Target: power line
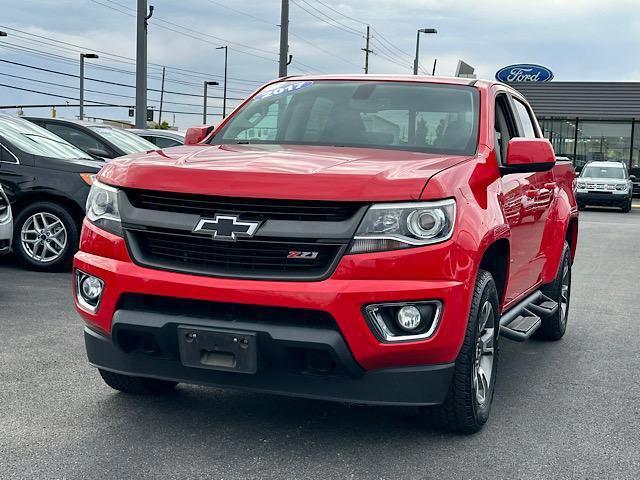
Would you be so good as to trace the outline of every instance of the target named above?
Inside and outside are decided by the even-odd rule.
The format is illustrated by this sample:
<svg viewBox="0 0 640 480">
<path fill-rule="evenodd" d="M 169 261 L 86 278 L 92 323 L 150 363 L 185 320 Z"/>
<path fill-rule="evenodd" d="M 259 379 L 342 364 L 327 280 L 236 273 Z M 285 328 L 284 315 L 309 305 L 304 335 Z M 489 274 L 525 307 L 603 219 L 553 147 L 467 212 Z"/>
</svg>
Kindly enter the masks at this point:
<svg viewBox="0 0 640 480">
<path fill-rule="evenodd" d="M 55 44 L 50 43 L 50 40 L 46 37 L 7 26 L 0 25 L 0 28 L 11 31 L 38 38 L 40 44 L 44 42 L 51 46 L 56 46 L 60 49 L 59 44 L 73 47 L 80 50 L 74 53 L 80 53 L 88 50 L 119 59 L 121 60 L 110 59 L 110 60 L 135 65 L 135 59 L 133 58 L 120 55 L 63 41 L 56 40 Z M 206 79 L 217 78 L 222 78 L 222 76 L 210 73 L 202 72 L 149 62 L 149 65 L 159 68 L 165 67 L 168 69 L 188 74 L 202 77 Z M 240 83 L 245 83 L 258 85 L 262 85 L 264 82 L 234 77 L 228 77 L 228 79 Z M 15 36 L 21 38 L 25 38 L 12 32 L 12 37 Z"/>
<path fill-rule="evenodd" d="M 299 0 L 312 9 L 322 15 L 322 17 L 308 10 L 299 3 L 298 4 L 298 0 L 291 0 L 296 6 L 304 11 L 308 14 L 333 27 L 353 35 L 362 36 L 362 33 L 357 30 L 342 23 L 336 20 L 329 15 L 326 14 L 305 0 Z M 334 23 L 329 22 L 330 19 Z"/>
<path fill-rule="evenodd" d="M 77 98 L 64 95 L 55 94 L 32 89 L 24 88 L 0 83 L 0 87 L 3 87 L 16 90 L 48 96 L 58 98 L 76 101 L 80 100 Z M 89 105 L 86 107 L 99 106 L 106 107 L 129 108 L 133 108 L 132 105 L 115 104 L 90 100 L 85 100 L 85 104 L 87 102 L 97 104 L 95 105 Z M 187 115 L 196 115 L 201 116 L 202 112 L 190 112 L 180 111 L 164 110 L 164 112 Z M 217 108 L 221 109 L 221 107 L 211 107 L 213 108 Z M 13 108 L 11 107 L 1 107 L 4 108 Z"/>
<path fill-rule="evenodd" d="M 50 69 L 8 60 L 4 59 L 0 59 L 0 62 L 18 66 L 31 69 L 73 78 L 79 78 L 79 75 L 62 72 Z M 85 77 L 86 80 L 117 86 L 132 88 L 136 87 L 133 85 L 116 82 L 89 77 Z M 186 96 L 190 96 L 202 98 L 202 95 L 181 92 L 177 92 L 169 90 L 164 90 L 165 94 L 170 94 Z M 244 100 L 244 98 L 236 97 L 227 97 L 228 100 Z M 224 99 L 220 96 L 209 96 L 208 94 L 207 98 L 218 99 Z M 156 92 L 160 92 L 160 89 L 147 89 Z"/>
<path fill-rule="evenodd" d="M 63 85 L 52 82 L 5 73 L 0 73 L 0 75 L 21 80 L 43 84 L 53 86 L 59 88 L 65 88 L 75 90 L 79 90 L 78 86 Z M 115 93 L 107 92 L 84 88 L 86 92 L 109 96 L 119 97 L 120 98 L 135 99 L 135 96 Z M 163 100 L 164 103 L 183 106 L 188 106 L 201 108 L 202 104 L 187 103 Z M 153 102 L 160 102 L 156 99 L 149 99 Z"/>
<path fill-rule="evenodd" d="M 235 45 L 243 48 L 269 54 L 273 54 L 273 52 L 232 41 L 206 33 L 197 33 L 200 35 L 208 37 L 223 43 L 214 43 L 192 34 L 193 29 L 155 16 L 149 21 L 157 26 L 194 39 L 218 46 L 225 44 Z M 135 17 L 135 15 L 103 3 L 97 0 L 90 0 L 94 3 L 126 15 Z M 236 47 L 229 47 L 230 50 L 275 62 L 276 60 L 266 57 L 242 50 Z M 106 0 L 121 7 L 133 10 L 112 0 Z M 165 25 L 169 25 L 176 28 L 169 27 Z M 178 28 L 183 30 L 176 30 Z"/>
</svg>

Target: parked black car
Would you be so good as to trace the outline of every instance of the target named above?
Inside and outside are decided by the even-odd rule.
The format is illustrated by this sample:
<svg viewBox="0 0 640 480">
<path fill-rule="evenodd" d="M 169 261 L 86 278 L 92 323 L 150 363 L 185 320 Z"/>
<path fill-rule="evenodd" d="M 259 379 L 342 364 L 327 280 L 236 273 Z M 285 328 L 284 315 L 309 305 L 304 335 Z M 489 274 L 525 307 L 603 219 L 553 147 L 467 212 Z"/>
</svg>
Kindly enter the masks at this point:
<svg viewBox="0 0 640 480">
<path fill-rule="evenodd" d="M 62 271 L 70 268 L 73 257 L 78 248 L 79 236 L 87 196 L 94 176 L 105 163 L 92 159 L 89 155 L 48 131 L 23 119 L 0 115 L 0 181 L 12 206 L 14 221 L 14 235 L 13 250 L 18 260 L 29 268 L 45 271 Z"/>
<path fill-rule="evenodd" d="M 131 129 L 127 131 L 135 134 L 156 145 L 160 149 L 183 145 L 184 145 L 185 135 L 182 133 L 175 131 L 156 129 Z"/>
<path fill-rule="evenodd" d="M 110 159 L 133 153 L 149 150 L 156 150 L 158 147 L 152 143 L 128 131 L 106 125 L 79 121 L 49 118 L 24 117 L 28 120 L 46 129 L 94 157 L 104 159 Z"/>
</svg>

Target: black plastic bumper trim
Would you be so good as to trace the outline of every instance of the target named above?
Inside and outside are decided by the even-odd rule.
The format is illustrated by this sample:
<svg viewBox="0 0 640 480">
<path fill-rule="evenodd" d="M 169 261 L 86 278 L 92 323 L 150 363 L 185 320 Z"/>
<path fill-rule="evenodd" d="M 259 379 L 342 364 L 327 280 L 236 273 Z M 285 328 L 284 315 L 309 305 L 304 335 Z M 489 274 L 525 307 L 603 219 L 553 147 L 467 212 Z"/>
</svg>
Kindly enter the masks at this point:
<svg viewBox="0 0 640 480">
<path fill-rule="evenodd" d="M 140 355 L 126 354 L 115 345 L 110 338 L 85 327 L 84 336 L 89 363 L 95 367 L 123 374 L 228 388 L 257 391 L 283 395 L 335 401 L 379 405 L 394 405 L 411 406 L 432 405 L 442 403 L 448 391 L 455 364 L 443 364 L 385 369 L 367 372 L 359 378 L 292 373 L 278 370 L 261 371 L 253 375 L 186 367 L 176 360 Z"/>
</svg>

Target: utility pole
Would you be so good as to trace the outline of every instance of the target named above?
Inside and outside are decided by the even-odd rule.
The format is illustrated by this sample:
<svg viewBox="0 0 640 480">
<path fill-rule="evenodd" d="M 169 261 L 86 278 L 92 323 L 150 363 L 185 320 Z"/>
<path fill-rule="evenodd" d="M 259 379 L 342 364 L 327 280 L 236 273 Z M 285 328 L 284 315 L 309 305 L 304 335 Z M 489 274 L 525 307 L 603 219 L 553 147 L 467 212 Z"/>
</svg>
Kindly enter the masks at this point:
<svg viewBox="0 0 640 480">
<path fill-rule="evenodd" d="M 208 86 L 211 85 L 219 85 L 219 83 L 215 81 L 204 81 L 203 103 L 203 124 L 206 125 L 207 123 L 207 106 Z"/>
<path fill-rule="evenodd" d="M 162 120 L 163 98 L 164 93 L 165 75 L 165 68 L 163 65 L 162 74 L 161 87 L 161 91 L 159 109 L 159 115 L 158 124 L 161 128 Z"/>
<path fill-rule="evenodd" d="M 288 38 L 289 16 L 289 0 L 281 0 L 281 10 L 280 33 L 279 69 L 279 77 L 283 77 L 287 76 L 287 66 L 289 62 L 288 55 Z"/>
<path fill-rule="evenodd" d="M 227 78 L 228 56 L 228 46 L 224 45 L 226 46 L 216 47 L 217 50 L 223 49 L 225 50 L 224 67 L 224 76 L 223 99 L 223 103 L 222 118 L 224 119 L 226 116 L 226 112 L 227 90 Z"/>
<path fill-rule="evenodd" d="M 153 13 L 153 5 L 149 9 L 149 13 L 147 13 L 147 0 L 137 0 L 137 39 L 136 62 L 136 97 L 135 124 L 136 128 L 146 128 L 147 102 L 147 33 L 148 21 L 151 17 Z"/>
<path fill-rule="evenodd" d="M 370 48 L 370 27 L 371 26 L 367 25 L 366 30 L 366 43 L 365 48 L 362 49 L 365 53 L 364 73 L 367 74 L 369 73 L 369 54 L 374 52 Z"/>
<path fill-rule="evenodd" d="M 94 59 L 99 58 L 97 54 L 90 54 L 80 53 L 80 61 L 79 84 L 79 120 L 84 120 L 84 64 L 85 58 Z"/>
</svg>

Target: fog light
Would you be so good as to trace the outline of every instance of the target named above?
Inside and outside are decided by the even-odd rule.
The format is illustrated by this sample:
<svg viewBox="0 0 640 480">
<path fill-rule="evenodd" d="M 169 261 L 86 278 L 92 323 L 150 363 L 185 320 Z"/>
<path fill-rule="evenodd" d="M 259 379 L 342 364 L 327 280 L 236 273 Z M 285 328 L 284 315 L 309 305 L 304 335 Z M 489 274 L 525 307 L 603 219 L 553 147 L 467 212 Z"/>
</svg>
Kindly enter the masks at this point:
<svg viewBox="0 0 640 480">
<path fill-rule="evenodd" d="M 374 333 L 382 342 L 393 342 L 416 341 L 426 339 L 432 336 L 438 327 L 444 304 L 438 300 L 425 300 L 421 301 L 402 302 L 375 304 L 369 304 L 364 307 L 364 312 Z"/>
<path fill-rule="evenodd" d="M 407 331 L 413 331 L 417 329 L 421 326 L 421 316 L 420 312 L 418 308 L 412 305 L 408 305 L 402 307 L 397 314 L 397 319 L 399 326 L 403 329 Z"/>
<path fill-rule="evenodd" d="M 102 291 L 103 286 L 102 281 L 96 277 L 88 276 L 84 278 L 81 284 L 82 294 L 87 300 L 95 301 L 100 295 Z"/>
<path fill-rule="evenodd" d="M 85 273 L 77 269 L 75 273 L 76 279 L 75 285 L 76 287 L 76 297 L 79 305 L 84 309 L 94 313 L 96 312 L 104 289 L 104 282 L 99 278 Z"/>
</svg>

